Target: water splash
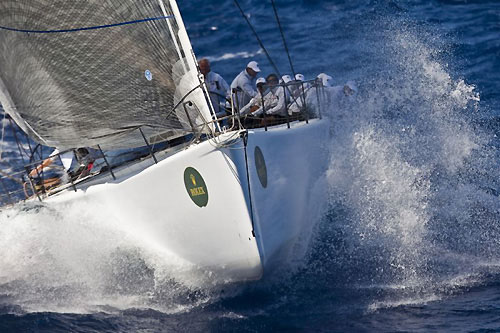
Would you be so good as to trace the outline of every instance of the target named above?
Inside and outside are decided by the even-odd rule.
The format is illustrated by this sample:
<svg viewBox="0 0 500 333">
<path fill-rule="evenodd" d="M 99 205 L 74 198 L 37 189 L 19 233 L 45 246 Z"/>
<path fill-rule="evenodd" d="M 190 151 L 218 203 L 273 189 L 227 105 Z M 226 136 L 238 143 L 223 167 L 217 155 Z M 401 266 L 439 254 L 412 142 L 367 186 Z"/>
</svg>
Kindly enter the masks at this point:
<svg viewBox="0 0 500 333">
<path fill-rule="evenodd" d="M 340 235 L 344 240 L 334 237 L 333 242 L 349 243 L 343 247 L 331 244 L 330 250 L 339 257 L 330 262 L 335 269 L 349 267 L 351 281 L 358 279 L 365 285 L 391 284 L 404 287 L 415 299 L 435 300 L 448 286 L 451 290 L 457 287 L 451 281 L 457 276 L 469 276 L 472 282 L 485 267 L 484 262 L 500 254 L 499 238 L 500 204 L 498 194 L 500 176 L 497 166 L 498 156 L 492 144 L 493 135 L 477 125 L 481 116 L 480 97 L 474 86 L 462 79 L 453 77 L 445 59 L 446 47 L 436 34 L 397 19 L 384 25 L 382 40 L 377 40 L 377 48 L 371 58 L 384 60 L 367 65 L 360 92 L 355 98 L 345 98 L 332 107 L 333 138 L 331 149 L 331 162 L 328 174 L 331 191 L 330 199 L 335 221 L 324 223 L 318 239 L 327 234 Z M 397 299 L 394 304 L 411 304 L 411 300 Z"/>
<path fill-rule="evenodd" d="M 14 208 L 0 213 L 0 242 L 6 250 L 0 259 L 0 292 L 2 303 L 20 305 L 22 310 L 30 312 L 44 311 L 84 313 L 102 310 L 110 311 L 131 308 L 151 308 L 167 313 L 183 311 L 208 301 L 209 297 L 197 291 L 209 280 L 204 274 L 174 255 L 157 248 L 122 227 L 119 222 L 102 207 L 82 202 L 77 202 L 70 205 L 34 204 Z"/>
</svg>

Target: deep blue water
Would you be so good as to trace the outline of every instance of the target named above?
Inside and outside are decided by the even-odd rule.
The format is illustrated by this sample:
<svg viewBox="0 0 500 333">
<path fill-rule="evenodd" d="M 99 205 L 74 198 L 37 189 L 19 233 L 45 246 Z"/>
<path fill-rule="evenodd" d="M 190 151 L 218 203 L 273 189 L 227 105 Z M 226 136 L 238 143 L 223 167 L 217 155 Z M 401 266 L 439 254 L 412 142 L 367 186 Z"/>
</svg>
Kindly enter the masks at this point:
<svg viewBox="0 0 500 333">
<path fill-rule="evenodd" d="M 332 123 L 332 140 L 328 143 L 331 162 L 325 179 L 330 189 L 322 219 L 309 221 L 316 228 L 305 258 L 258 282 L 239 285 L 208 285 L 165 260 L 146 244 L 129 244 L 115 221 L 103 212 L 93 215 L 91 207 L 75 207 L 73 211 L 43 206 L 0 214 L 0 332 L 69 332 L 256 331 L 415 332 L 500 332 L 500 155 L 500 1 L 352 1 L 290 0 L 277 2 L 296 70 L 311 78 L 323 71 L 333 76 L 337 85 L 354 79 L 360 88 L 357 98 L 328 112 Z M 251 60 L 257 60 L 266 74 L 272 69 L 232 1 L 195 1 L 179 3 L 197 56 L 210 58 L 213 70 L 223 75 L 228 82 Z M 282 73 L 290 71 L 269 1 L 240 0 Z"/>
</svg>

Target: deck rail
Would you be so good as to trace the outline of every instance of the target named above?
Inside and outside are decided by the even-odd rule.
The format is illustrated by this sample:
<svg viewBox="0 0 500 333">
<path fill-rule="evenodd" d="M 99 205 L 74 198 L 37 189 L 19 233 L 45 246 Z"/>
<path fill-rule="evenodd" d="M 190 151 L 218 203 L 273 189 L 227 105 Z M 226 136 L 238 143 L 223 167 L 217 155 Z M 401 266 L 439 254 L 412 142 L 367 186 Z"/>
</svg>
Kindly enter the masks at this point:
<svg viewBox="0 0 500 333">
<path fill-rule="evenodd" d="M 94 148 L 98 156 L 95 160 L 99 160 L 98 167 L 82 180 L 79 173 L 72 173 L 64 167 L 62 156 L 69 153 L 73 154 L 74 159 L 78 161 L 76 154 L 76 149 L 65 150 L 49 156 L 47 153 L 50 148 L 35 143 L 25 135 L 23 141 L 20 133 L 24 133 L 12 121 L 7 115 L 23 166 L 14 168 L 7 171 L 0 169 L 0 208 L 9 205 L 13 205 L 20 201 L 36 199 L 42 201 L 49 196 L 61 190 L 71 188 L 75 192 L 86 179 L 99 175 L 109 175 L 115 180 L 114 169 L 127 163 L 131 163 L 140 159 L 151 159 L 154 163 L 158 163 L 157 153 L 180 144 L 188 145 L 194 141 L 203 141 L 219 135 L 223 132 L 238 131 L 253 128 L 262 128 L 266 131 L 273 126 L 286 124 L 287 128 L 291 128 L 291 122 L 304 122 L 308 124 L 311 118 L 321 118 L 324 112 L 325 90 L 320 80 L 310 80 L 308 81 L 294 81 L 287 83 L 281 83 L 272 86 L 264 85 L 264 89 L 269 92 L 272 88 L 275 93 L 281 88 L 287 100 L 285 104 L 285 115 L 271 115 L 263 96 L 261 103 L 263 111 L 261 115 L 241 114 L 238 105 L 236 90 L 232 92 L 229 98 L 222 96 L 226 102 L 225 109 L 216 114 L 211 121 L 197 124 L 190 117 L 188 110 L 184 107 L 186 115 L 192 129 L 192 134 L 178 137 L 174 140 L 164 140 L 161 144 L 153 143 L 141 127 L 135 128 L 144 140 L 144 146 L 136 148 L 131 155 L 133 158 L 114 164 L 112 153 L 103 151 L 99 145 Z M 48 170 L 42 169 L 38 171 L 37 167 L 47 160 L 51 158 L 51 164 Z M 54 174 L 68 175 L 65 180 L 61 175 L 58 180 L 54 180 Z M 208 134 L 211 127 L 221 129 Z"/>
</svg>

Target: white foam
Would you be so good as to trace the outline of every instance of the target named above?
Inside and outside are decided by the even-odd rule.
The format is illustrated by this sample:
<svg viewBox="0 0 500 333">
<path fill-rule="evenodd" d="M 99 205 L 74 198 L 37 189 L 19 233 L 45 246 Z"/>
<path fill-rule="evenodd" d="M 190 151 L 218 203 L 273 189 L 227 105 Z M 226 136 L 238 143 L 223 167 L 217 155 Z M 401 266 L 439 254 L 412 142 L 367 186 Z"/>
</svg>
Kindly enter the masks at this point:
<svg viewBox="0 0 500 333">
<path fill-rule="evenodd" d="M 437 50 L 418 32 L 400 26 L 392 28 L 380 49 L 386 62 L 374 77 L 362 78 L 359 93 L 348 100 L 341 100 L 331 107 L 329 116 L 332 120 L 331 162 L 328 172 L 331 204 L 344 212 L 345 221 L 336 221 L 350 247 L 345 262 L 353 262 L 352 257 L 359 257 L 356 262 L 366 266 L 377 265 L 376 269 L 359 271 L 375 273 L 370 278 L 375 283 L 391 281 L 407 290 L 372 304 L 369 309 L 424 303 L 441 299 L 443 294 L 460 287 L 460 283 L 474 284 L 480 267 L 471 264 L 479 258 L 500 254 L 498 243 L 500 232 L 490 224 L 500 210 L 499 198 L 484 190 L 490 186 L 495 189 L 495 178 L 500 177 L 496 158 L 488 144 L 488 136 L 478 130 L 473 121 L 479 107 L 480 96 L 475 87 L 461 78 L 455 78 L 446 65 L 436 59 Z M 468 251 L 475 252 L 477 256 L 463 257 Z M 444 256 L 445 251 L 455 252 L 456 256 Z M 480 218 L 473 217 L 478 211 Z M 478 249 L 479 238 L 482 250 Z"/>
<path fill-rule="evenodd" d="M 403 306 L 407 306 L 424 305 L 433 302 L 441 300 L 442 298 L 436 295 L 429 295 L 429 296 L 414 298 L 413 297 L 405 299 L 401 299 L 393 301 L 383 301 L 371 303 L 368 307 L 368 311 L 373 312 L 384 309 L 394 308 Z"/>
<path fill-rule="evenodd" d="M 180 301 L 189 290 L 199 288 L 206 283 L 206 277 L 189 263 L 135 235 L 121 226 L 119 222 L 106 212 L 106 207 L 89 205 L 83 201 L 73 204 L 38 204 L 14 208 L 0 213 L 0 242 L 3 249 L 8 249 L 0 258 L 0 294 L 6 296 L 9 303 L 19 305 L 26 311 L 49 311 L 83 313 L 97 311 L 105 306 L 118 309 L 135 308 L 151 308 L 166 312 L 185 311 L 190 308 L 206 302 L 211 298 L 202 296 L 191 302 Z"/>
</svg>

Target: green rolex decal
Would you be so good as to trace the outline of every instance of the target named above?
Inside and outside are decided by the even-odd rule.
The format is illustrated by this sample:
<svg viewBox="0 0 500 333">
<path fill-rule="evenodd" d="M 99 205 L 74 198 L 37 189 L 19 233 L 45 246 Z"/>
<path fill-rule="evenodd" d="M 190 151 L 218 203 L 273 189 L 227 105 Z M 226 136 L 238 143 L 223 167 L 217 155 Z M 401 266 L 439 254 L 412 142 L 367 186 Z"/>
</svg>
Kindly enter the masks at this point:
<svg viewBox="0 0 500 333">
<path fill-rule="evenodd" d="M 256 169 L 257 173 L 262 186 L 266 188 L 268 183 L 266 163 L 262 152 L 260 148 L 256 145 L 254 154 Z"/>
<path fill-rule="evenodd" d="M 197 206 L 202 207 L 207 206 L 208 202 L 208 190 L 206 186 L 205 182 L 203 178 L 197 170 L 191 167 L 187 167 L 184 172 L 184 181 L 187 192 L 190 197 Z"/>
</svg>

